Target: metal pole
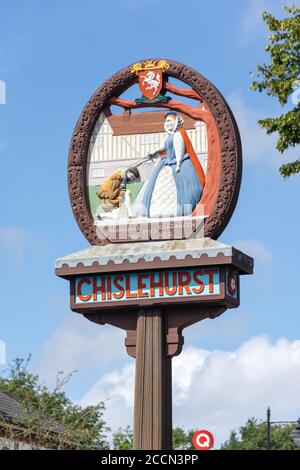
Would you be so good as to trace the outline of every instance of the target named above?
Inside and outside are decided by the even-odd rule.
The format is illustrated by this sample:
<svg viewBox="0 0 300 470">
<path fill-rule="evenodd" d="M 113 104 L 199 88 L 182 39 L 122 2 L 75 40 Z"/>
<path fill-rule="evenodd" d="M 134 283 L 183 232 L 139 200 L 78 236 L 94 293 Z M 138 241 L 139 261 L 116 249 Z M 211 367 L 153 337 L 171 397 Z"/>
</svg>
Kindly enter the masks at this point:
<svg viewBox="0 0 300 470">
<path fill-rule="evenodd" d="M 164 315 L 161 308 L 151 308 L 140 310 L 138 315 L 137 328 L 136 363 L 135 390 L 134 419 L 134 450 L 167 450 L 172 448 L 172 389 L 171 366 L 171 358 L 166 355 L 166 331 Z"/>
<path fill-rule="evenodd" d="M 271 411 L 269 406 L 267 409 L 267 424 L 266 431 L 267 435 L 266 438 L 266 446 L 267 450 L 270 450 L 270 438 L 271 424 L 270 420 L 271 416 Z"/>
</svg>

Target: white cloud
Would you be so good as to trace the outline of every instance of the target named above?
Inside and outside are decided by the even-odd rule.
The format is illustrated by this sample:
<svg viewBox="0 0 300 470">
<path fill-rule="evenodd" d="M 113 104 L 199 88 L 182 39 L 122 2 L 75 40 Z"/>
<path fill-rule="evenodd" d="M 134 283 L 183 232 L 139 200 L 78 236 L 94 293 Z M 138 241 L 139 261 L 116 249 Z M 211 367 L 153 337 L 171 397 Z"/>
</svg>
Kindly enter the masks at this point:
<svg viewBox="0 0 300 470">
<path fill-rule="evenodd" d="M 299 412 L 300 378 L 300 341 L 292 341 L 282 338 L 273 343 L 265 336 L 251 338 L 234 351 L 224 351 L 220 350 L 210 351 L 192 347 L 186 348 L 181 355 L 173 359 L 173 404 L 174 424 L 190 428 L 203 428 L 212 431 L 218 445 L 228 438 L 231 430 L 240 426 L 250 417 L 265 419 L 266 406 L 271 405 L 273 419 L 297 419 Z M 81 400 L 82 405 L 93 404 L 100 400 L 108 399 L 105 418 L 114 430 L 121 426 L 132 424 L 133 412 L 134 368 L 132 363 L 103 376 Z"/>
<path fill-rule="evenodd" d="M 300 375 L 300 363 L 299 359 L 300 341 L 291 342 L 282 338 L 273 344 L 265 337 L 256 337 L 244 343 L 235 352 L 223 351 L 214 351 L 207 354 L 207 351 L 196 350 L 189 348 L 174 361 L 175 416 L 178 423 L 182 422 L 190 427 L 205 427 L 211 429 L 216 438 L 217 442 L 221 442 L 228 437 L 231 429 L 239 427 L 251 416 L 264 419 L 266 407 L 270 404 L 274 419 L 296 419 L 299 411 Z M 181 378 L 180 373 L 186 363 L 190 362 L 192 356 L 194 365 L 190 387 L 185 391 Z M 185 394 L 184 399 L 179 402 L 177 397 L 182 390 Z M 198 367 L 205 356 L 203 366 Z"/>
<path fill-rule="evenodd" d="M 106 325 L 100 325 L 90 322 L 79 314 L 68 315 L 62 325 L 58 327 L 51 337 L 47 341 L 44 345 L 38 362 L 35 364 L 35 368 L 48 385 L 52 386 L 55 382 L 57 371 L 63 371 L 66 373 L 76 370 L 80 371 L 81 375 L 94 368 L 100 369 L 104 365 L 109 366 L 110 362 L 122 357 L 127 353 L 124 344 L 125 333 L 117 328 Z"/>
<path fill-rule="evenodd" d="M 91 404 L 95 404 L 101 401 L 105 401 L 106 409 L 104 417 L 112 430 L 116 430 L 120 427 L 125 427 L 129 424 L 132 424 L 133 417 L 134 387 L 134 363 L 130 364 L 127 364 L 119 370 L 115 370 L 106 374 L 99 380 L 92 387 L 84 396 L 80 402 L 83 407 Z"/>
<path fill-rule="evenodd" d="M 6 364 L 6 343 L 2 340 L 0 340 L 0 364 Z"/>
<path fill-rule="evenodd" d="M 254 260 L 257 260 L 266 265 L 269 265 L 272 261 L 272 254 L 260 241 L 252 239 L 246 239 L 244 240 L 238 240 L 233 243 L 233 246 L 240 250 L 246 254 L 254 258 Z"/>
</svg>

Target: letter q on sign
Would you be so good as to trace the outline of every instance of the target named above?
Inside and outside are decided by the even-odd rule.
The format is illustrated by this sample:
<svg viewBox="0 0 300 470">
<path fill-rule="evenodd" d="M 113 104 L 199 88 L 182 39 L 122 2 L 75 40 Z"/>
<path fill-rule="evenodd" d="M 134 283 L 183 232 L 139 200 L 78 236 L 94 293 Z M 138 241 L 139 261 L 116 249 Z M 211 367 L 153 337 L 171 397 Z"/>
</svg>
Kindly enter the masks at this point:
<svg viewBox="0 0 300 470">
<path fill-rule="evenodd" d="M 194 447 L 198 450 L 208 450 L 212 448 L 214 444 L 214 438 L 212 434 L 209 431 L 205 430 L 198 430 L 194 435 L 192 440 Z"/>
</svg>

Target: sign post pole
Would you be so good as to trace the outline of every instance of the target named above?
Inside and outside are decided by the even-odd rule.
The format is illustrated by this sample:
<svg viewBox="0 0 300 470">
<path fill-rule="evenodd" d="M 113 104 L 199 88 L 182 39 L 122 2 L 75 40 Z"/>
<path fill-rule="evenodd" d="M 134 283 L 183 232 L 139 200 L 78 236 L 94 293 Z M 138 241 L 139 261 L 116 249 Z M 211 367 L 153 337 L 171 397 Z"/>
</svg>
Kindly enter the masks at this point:
<svg viewBox="0 0 300 470">
<path fill-rule="evenodd" d="M 167 356 L 166 337 L 166 328 L 164 316 L 162 309 L 158 307 L 142 309 L 138 312 L 137 328 L 136 361 L 135 391 L 134 412 L 134 449 L 150 450 L 172 449 L 172 387 L 171 358 Z"/>
</svg>

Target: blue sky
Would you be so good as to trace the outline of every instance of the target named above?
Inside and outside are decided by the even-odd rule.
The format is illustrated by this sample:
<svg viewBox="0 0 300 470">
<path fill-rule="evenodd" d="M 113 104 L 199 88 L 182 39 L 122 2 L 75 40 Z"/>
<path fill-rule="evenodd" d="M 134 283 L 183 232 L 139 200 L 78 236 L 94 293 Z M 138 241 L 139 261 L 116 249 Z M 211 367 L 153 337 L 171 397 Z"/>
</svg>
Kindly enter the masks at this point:
<svg viewBox="0 0 300 470">
<path fill-rule="evenodd" d="M 102 82 L 124 66 L 147 57 L 171 58 L 195 68 L 215 84 L 233 108 L 241 132 L 244 150 L 244 173 L 239 201 L 233 218 L 219 240 L 240 247 L 255 258 L 255 275 L 242 278 L 240 308 L 226 313 L 222 318 L 196 325 L 185 333 L 185 344 L 197 351 L 236 351 L 250 340 L 266 335 L 266 343 L 271 350 L 283 336 L 292 349 L 299 338 L 299 238 L 300 233 L 299 210 L 300 188 L 298 174 L 284 182 L 278 171 L 281 162 L 298 156 L 294 150 L 285 157 L 276 153 L 274 137 L 268 137 L 256 124 L 257 119 L 278 114 L 281 110 L 275 99 L 250 91 L 250 70 L 254 71 L 257 63 L 267 60 L 264 50 L 267 34 L 259 14 L 265 9 L 280 15 L 284 2 L 276 0 L 235 0 L 208 2 L 197 0 L 167 2 L 160 0 L 113 0 L 109 2 L 68 0 L 41 2 L 37 0 L 1 0 L 0 59 L 0 79 L 5 81 L 7 89 L 6 105 L 0 105 L 1 219 L 0 224 L 1 290 L 2 294 L 0 339 L 6 342 L 8 360 L 33 354 L 33 367 L 49 382 L 55 370 L 71 368 L 79 370 L 68 389 L 71 397 L 79 401 L 100 378 L 114 371 L 123 371 L 133 363 L 125 354 L 122 334 L 107 327 L 98 327 L 70 312 L 68 306 L 68 284 L 54 275 L 54 259 L 86 247 L 87 243 L 75 223 L 68 200 L 66 171 L 68 146 L 74 125 L 85 102 Z M 236 415 L 233 425 L 240 425 L 242 419 L 256 413 L 261 418 L 272 397 L 263 397 L 262 390 L 257 407 Z M 291 413 L 286 418 L 293 418 L 300 413 L 300 408 L 283 408 L 274 397 L 278 413 Z M 184 418 L 175 408 L 175 423 L 187 426 L 197 425 L 193 421 L 183 422 Z M 105 346 L 109 342 L 116 346 L 108 353 Z M 129 413 L 120 424 L 129 420 Z"/>
</svg>

